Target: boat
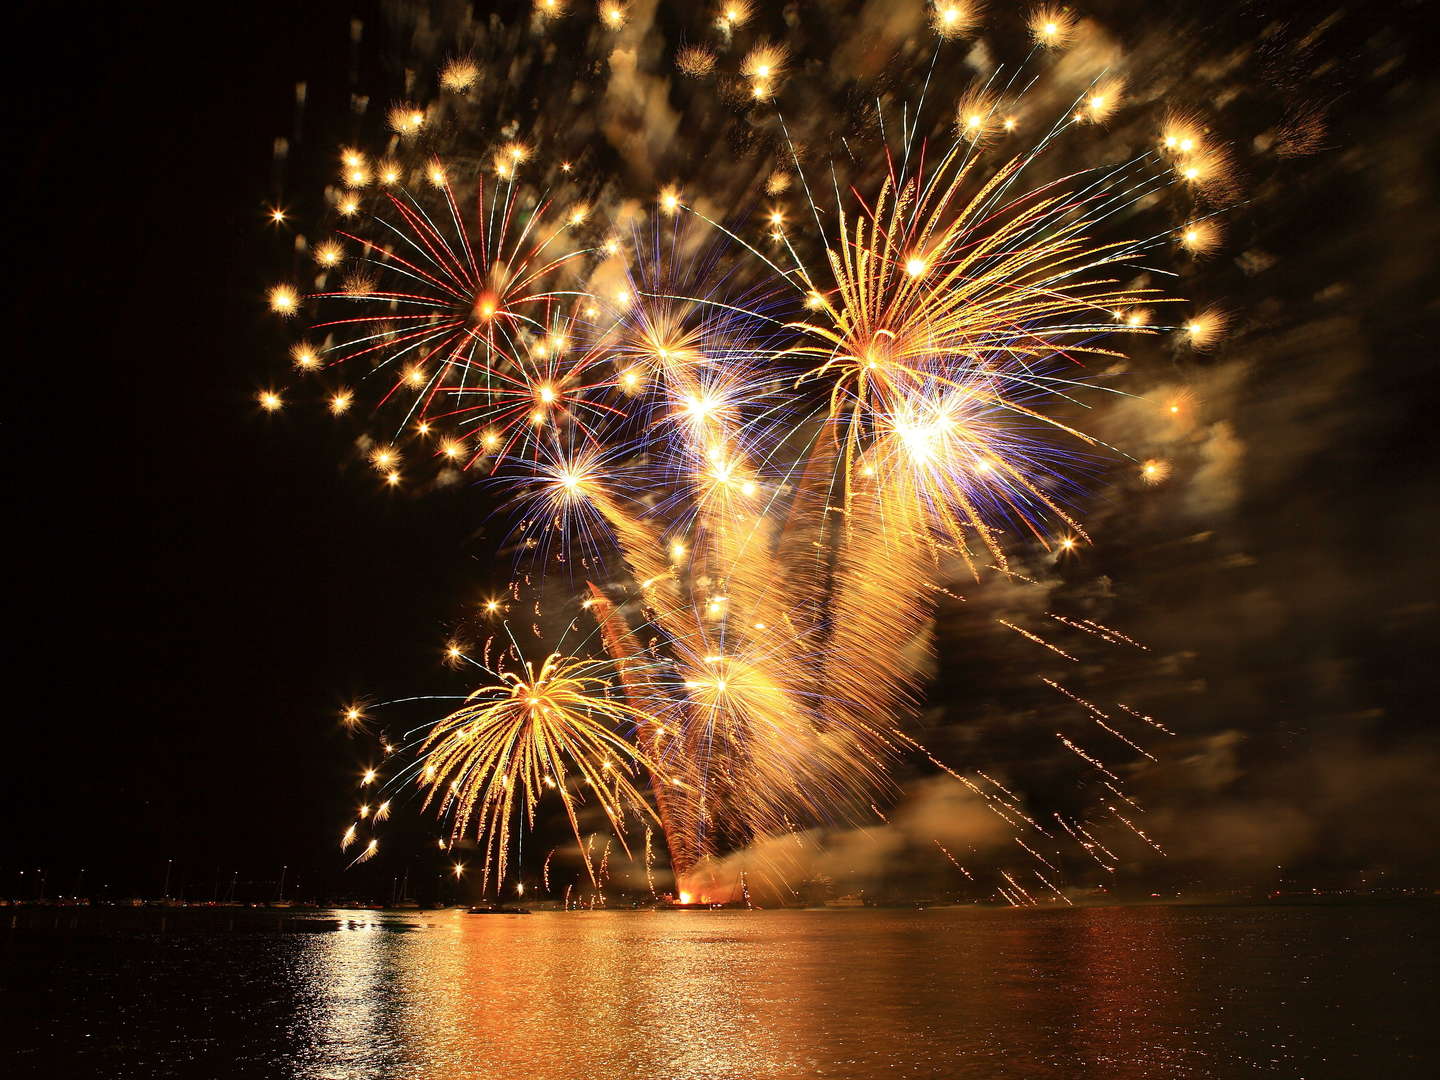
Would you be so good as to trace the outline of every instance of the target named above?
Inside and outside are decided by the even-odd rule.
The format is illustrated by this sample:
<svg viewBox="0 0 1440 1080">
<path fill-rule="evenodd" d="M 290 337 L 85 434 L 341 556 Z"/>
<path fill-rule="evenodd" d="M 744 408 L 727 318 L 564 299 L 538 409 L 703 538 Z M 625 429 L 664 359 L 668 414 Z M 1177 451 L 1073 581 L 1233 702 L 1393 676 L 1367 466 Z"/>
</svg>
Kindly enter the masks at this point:
<svg viewBox="0 0 1440 1080">
<path fill-rule="evenodd" d="M 392 890 L 391 901 L 387 908 L 391 909 L 418 910 L 421 906 L 417 900 L 410 898 L 408 890 L 408 866 L 397 889 L 392 878 Z"/>
<path fill-rule="evenodd" d="M 532 913 L 527 909 L 494 904 L 474 905 L 467 908 L 467 914 L 506 914 L 527 915 Z"/>
<path fill-rule="evenodd" d="M 856 908 L 865 907 L 866 903 L 860 895 L 856 894 L 847 895 L 825 901 L 825 907 L 830 908 Z"/>
</svg>

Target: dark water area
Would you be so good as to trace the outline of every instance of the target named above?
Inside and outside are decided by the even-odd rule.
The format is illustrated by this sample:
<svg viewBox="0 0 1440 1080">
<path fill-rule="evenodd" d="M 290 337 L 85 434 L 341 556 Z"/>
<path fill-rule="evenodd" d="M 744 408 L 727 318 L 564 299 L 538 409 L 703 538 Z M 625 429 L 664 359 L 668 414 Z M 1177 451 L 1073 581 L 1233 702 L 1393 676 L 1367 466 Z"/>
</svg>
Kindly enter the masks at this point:
<svg viewBox="0 0 1440 1080">
<path fill-rule="evenodd" d="M 1434 1076 L 1440 1014 L 1440 905 L 1416 903 L 1317 907 L 1105 908 L 1052 911 L 973 909 L 734 912 L 596 912 L 471 917 L 460 912 L 327 912 L 205 921 L 184 914 L 117 927 L 14 929 L 1 933 L 0 1072 L 9 1077 L 206 1078 L 593 1080 L 753 1080 L 772 1078 L 1407 1077 Z"/>
</svg>

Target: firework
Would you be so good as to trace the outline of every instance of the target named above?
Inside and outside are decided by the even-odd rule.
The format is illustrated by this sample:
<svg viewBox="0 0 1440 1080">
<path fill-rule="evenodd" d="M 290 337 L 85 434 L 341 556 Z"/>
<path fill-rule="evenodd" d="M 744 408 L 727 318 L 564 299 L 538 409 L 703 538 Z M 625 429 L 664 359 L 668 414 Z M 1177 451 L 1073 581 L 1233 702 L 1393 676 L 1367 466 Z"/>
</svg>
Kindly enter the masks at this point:
<svg viewBox="0 0 1440 1080">
<path fill-rule="evenodd" d="M 600 6 L 599 15 L 602 22 L 605 26 L 613 30 L 617 30 L 623 27 L 629 19 L 628 5 L 616 2 L 606 2 Z"/>
<path fill-rule="evenodd" d="M 479 77 L 479 68 L 473 61 L 466 58 L 457 58 L 446 65 L 441 76 L 441 84 L 444 89 L 457 93 L 465 93 L 473 87 Z"/>
<path fill-rule="evenodd" d="M 624 735 L 624 728 L 646 720 L 646 714 L 610 696 L 604 662 L 551 655 L 537 667 L 527 660 L 522 670 L 497 673 L 497 681 L 474 691 L 463 706 L 430 729 L 419 749 L 418 780 L 426 790 L 425 803 L 450 816 L 455 836 L 464 833 L 474 820 L 488 840 L 485 874 L 500 882 L 506 875 L 511 825 L 519 816 L 532 825 L 537 805 L 547 791 L 555 793 L 579 841 L 581 827 L 578 814 L 589 794 L 621 836 L 626 814 L 647 815 L 649 806 L 632 780 L 646 760 Z"/>
<path fill-rule="evenodd" d="M 676 67 L 683 74 L 692 78 L 702 78 L 709 75 L 715 69 L 716 59 L 714 53 L 702 46 L 687 46 L 679 51 L 676 56 Z"/>
<path fill-rule="evenodd" d="M 333 234 L 314 246 L 315 291 L 278 283 L 267 299 L 279 317 L 320 312 L 291 355 L 298 374 L 325 382 L 329 411 L 346 413 L 363 385 L 388 430 L 367 452 L 378 475 L 395 488 L 426 459 L 486 478 L 515 517 L 510 546 L 521 555 L 508 601 L 490 600 L 484 614 L 512 634 L 500 660 L 453 642 L 449 660 L 478 667 L 487 679 L 455 712 L 419 731 L 387 786 L 413 782 L 457 838 L 479 835 L 488 883 L 504 881 L 519 838 L 550 798 L 562 809 L 597 890 L 605 874 L 582 835 L 586 808 L 623 844 L 633 829 L 659 827 L 680 887 L 728 850 L 812 826 L 872 820 L 894 795 L 893 765 L 916 750 L 960 781 L 1007 825 L 1047 837 L 1020 797 L 983 773 L 976 780 L 942 763 L 903 732 L 922 702 L 934 606 L 960 575 L 979 581 L 988 570 L 1032 582 L 1010 565 L 1027 542 L 1059 556 L 1090 540 L 1078 516 L 1087 474 L 1118 454 L 1072 420 L 1091 365 L 1118 365 L 1126 341 L 1172 331 L 1196 351 L 1215 347 L 1229 319 L 1215 307 L 1168 326 L 1169 303 L 1141 260 L 1214 251 L 1221 232 L 1209 209 L 1116 237 L 1176 190 L 1215 202 L 1232 183 L 1229 154 L 1193 115 L 1167 114 L 1157 144 L 1114 164 L 1049 170 L 1045 155 L 1063 139 L 1093 139 L 1127 107 L 1123 81 L 1102 68 L 1026 143 L 1016 133 L 1030 71 L 1012 70 L 955 90 L 928 138 L 913 107 L 874 106 L 872 147 L 850 142 L 820 169 L 791 138 L 781 100 L 799 78 L 787 44 L 754 37 L 749 3 L 733 2 L 708 15 L 710 41 L 680 48 L 674 65 L 697 80 L 724 66 L 783 147 L 756 170 L 755 191 L 769 196 L 762 224 L 725 218 L 691 177 L 620 200 L 600 187 L 577 189 L 570 159 L 544 182 L 545 148 L 514 131 L 446 157 L 432 149 L 444 111 L 479 101 L 489 60 L 454 58 L 439 71 L 440 105 L 395 104 L 385 152 L 343 151 Z M 1034 63 L 1076 40 L 1082 25 L 1069 10 L 1041 7 L 1028 16 Z M 978 26 L 979 6 L 943 0 L 929 9 L 938 49 Z M 516 644 L 511 621 L 541 637 L 559 616 L 567 643 L 535 665 Z M 1043 680 L 1135 755 L 1152 757 L 1093 703 L 1049 678 Z M 1131 639 L 1089 620 L 1051 614 L 1061 625 L 1111 644 Z M 1079 658 L 1015 620 L 997 623 L 1070 664 Z M 1114 857 L 1077 821 L 1059 821 L 1090 858 Z M 1065 733 L 1060 743 L 1109 782 L 1119 775 Z M 601 29 L 621 32 L 631 12 L 610 2 L 597 9 Z M 1036 899 L 1008 872 L 998 895 L 1023 906 Z M 1166 479 L 1168 462 L 1138 464 L 1145 483 Z M 565 13 L 563 1 L 540 0 L 540 21 Z M 388 800 L 360 816 L 372 825 L 390 813 Z M 359 821 L 345 831 L 342 849 L 358 842 Z M 279 409 L 279 391 L 264 391 L 261 406 Z M 1017 840 L 1047 870 L 1047 855 Z"/>
<path fill-rule="evenodd" d="M 931 9 L 931 24 L 936 33 L 946 39 L 960 37 L 973 31 L 978 24 L 981 12 L 979 3 L 962 3 L 955 0 L 938 0 Z"/>
</svg>

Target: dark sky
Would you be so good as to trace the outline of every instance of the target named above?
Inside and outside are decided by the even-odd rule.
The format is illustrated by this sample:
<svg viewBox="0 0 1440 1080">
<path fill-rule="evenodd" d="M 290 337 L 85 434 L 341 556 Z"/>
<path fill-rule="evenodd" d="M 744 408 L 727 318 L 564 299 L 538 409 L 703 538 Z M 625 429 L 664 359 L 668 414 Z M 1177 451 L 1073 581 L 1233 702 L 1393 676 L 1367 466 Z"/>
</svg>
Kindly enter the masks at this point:
<svg viewBox="0 0 1440 1080">
<path fill-rule="evenodd" d="M 351 6 L 323 3 L 248 9 L 218 23 L 197 4 L 190 17 L 93 11 L 64 27 L 34 22 L 18 37 L 55 58 L 30 86 L 33 126 L 22 167 L 15 250 L 24 281 L 11 315 L 25 327 L 21 356 L 57 355 L 41 372 L 43 389 L 13 402 L 5 423 L 21 497 L 12 526 L 25 553 L 14 562 L 21 612 L 12 622 L 19 711 L 11 714 L 18 745 L 6 783 L 16 809 L 3 861 L 62 867 L 119 865 L 130 888 L 156 887 L 164 858 L 173 855 L 208 882 L 216 864 L 272 878 L 281 863 L 319 862 L 347 798 L 354 758 L 332 723 L 342 702 L 429 667 L 466 557 L 471 518 L 462 500 L 430 506 L 436 528 L 418 529 L 360 478 L 337 470 L 338 449 L 256 413 L 253 397 L 284 345 L 260 314 L 269 276 L 286 258 L 262 214 L 272 197 L 271 140 L 290 131 L 295 82 L 308 79 L 322 108 L 343 116 Z"/>
<path fill-rule="evenodd" d="M 283 364 L 285 342 L 263 311 L 263 292 L 291 257 L 263 214 L 277 193 L 303 214 L 346 134 L 350 63 L 378 102 L 394 94 L 401 43 L 367 10 L 365 45 L 351 54 L 349 3 L 296 4 L 162 13 L 76 8 L 61 24 L 39 3 L 8 14 L 13 48 L 44 58 L 21 87 L 10 235 L 10 367 L 20 378 L 3 414 L 12 497 L 9 735 L 1 866 L 9 889 L 19 868 L 47 867 L 60 890 L 82 865 L 125 890 L 156 890 L 169 857 L 197 884 L 237 869 L 242 879 L 272 878 L 281 863 L 332 876 L 350 785 L 367 752 L 339 731 L 337 710 L 357 695 L 384 697 L 451 687 L 436 662 L 450 619 L 506 572 L 490 565 L 486 501 L 462 488 L 420 500 L 382 493 L 348 447 L 358 429 L 333 431 L 293 415 L 261 416 L 253 395 Z M 1235 341 L 1185 377 L 1203 388 L 1214 418 L 1177 452 L 1185 484 L 1144 505 L 1122 490 L 1100 492 L 1094 514 L 1104 538 L 1088 566 L 1067 572 L 1055 595 L 1112 595 L 1103 608 L 1173 666 L 1160 692 L 1184 747 L 1148 793 L 1187 873 L 1254 878 L 1271 857 L 1315 870 L 1386 868 L 1398 875 L 1432 873 L 1437 743 L 1433 717 L 1435 470 L 1436 143 L 1440 90 L 1419 54 L 1420 5 L 1350 7 L 1302 56 L 1307 92 L 1329 115 L 1324 150 L 1259 180 L 1217 277 L 1241 315 Z M 1017 767 L 1027 716 L 985 641 L 943 613 L 933 744 Z M 1204 29 L 1204 49 L 1218 56 L 1278 18 L 1293 43 L 1321 18 L 1301 4 L 1239 5 L 1218 16 L 1182 12 L 1151 28 L 1154 5 L 1093 5 L 1149 46 L 1178 26 Z M 272 140 L 293 134 L 294 84 L 309 83 L 306 121 L 284 175 L 272 168 Z M 1140 444 L 1151 435 L 1120 412 L 1105 423 Z"/>
</svg>

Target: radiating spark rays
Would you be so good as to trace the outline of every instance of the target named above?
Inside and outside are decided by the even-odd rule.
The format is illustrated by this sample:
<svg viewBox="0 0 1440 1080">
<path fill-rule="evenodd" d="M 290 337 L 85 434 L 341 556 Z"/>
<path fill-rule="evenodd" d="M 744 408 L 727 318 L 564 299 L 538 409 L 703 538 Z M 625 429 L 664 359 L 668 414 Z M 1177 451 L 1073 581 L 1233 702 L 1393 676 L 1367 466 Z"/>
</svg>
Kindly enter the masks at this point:
<svg viewBox="0 0 1440 1080">
<path fill-rule="evenodd" d="M 499 884 L 505 878 L 510 852 L 510 832 L 518 812 L 532 825 L 536 806 L 547 789 L 556 793 L 578 841 L 580 834 L 578 810 L 590 794 L 617 831 L 625 812 L 648 813 L 647 804 L 630 779 L 646 761 L 620 730 L 641 715 L 635 708 L 609 696 L 604 663 L 552 654 L 538 666 L 526 661 L 522 670 L 500 673 L 496 681 L 473 692 L 463 707 L 437 723 L 428 733 L 420 750 L 427 804 L 451 816 L 456 834 L 464 832 L 474 819 L 487 842 L 484 875 Z M 595 870 L 587 858 L 586 867 L 594 881 Z"/>
<path fill-rule="evenodd" d="M 509 194 L 503 199 L 499 227 L 488 224 L 486 190 L 482 179 L 476 190 L 477 210 L 472 224 L 465 223 L 448 181 L 440 185 L 449 233 L 440 227 L 412 193 L 387 192 L 385 202 L 395 219 L 377 218 L 377 224 L 402 246 L 401 251 L 347 230 L 339 234 L 359 248 L 362 262 L 406 283 L 404 288 L 388 288 L 366 281 L 357 288 L 316 294 L 317 299 L 333 298 L 366 305 L 384 304 L 384 311 L 318 323 L 316 331 L 349 335 L 323 351 L 323 365 L 369 363 L 375 372 L 397 372 L 382 405 L 395 393 L 408 390 L 412 403 L 404 416 L 456 415 L 457 409 L 435 408 L 453 397 L 469 395 L 458 411 L 471 416 L 490 410 L 506 418 L 526 415 L 522 392 L 531 399 L 545 377 L 533 361 L 549 356 L 542 343 L 548 330 L 536 315 L 563 302 L 567 297 L 539 284 L 583 254 L 580 250 L 549 252 L 565 228 L 540 225 L 545 203 L 514 229 Z M 511 373 L 511 366 L 529 363 L 530 378 Z"/>
</svg>

